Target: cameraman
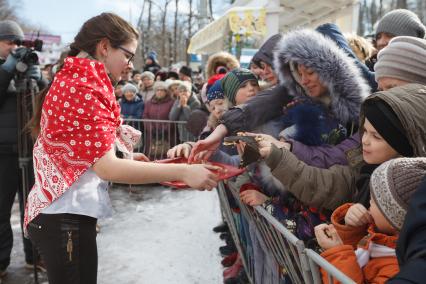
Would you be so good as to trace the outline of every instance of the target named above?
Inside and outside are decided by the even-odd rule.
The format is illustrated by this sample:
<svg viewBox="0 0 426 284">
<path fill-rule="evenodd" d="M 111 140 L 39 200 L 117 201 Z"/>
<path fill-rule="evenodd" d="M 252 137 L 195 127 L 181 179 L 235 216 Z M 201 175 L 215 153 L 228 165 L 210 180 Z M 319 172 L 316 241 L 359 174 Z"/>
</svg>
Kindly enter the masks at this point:
<svg viewBox="0 0 426 284">
<path fill-rule="evenodd" d="M 23 57 L 28 50 L 27 48 L 17 46 L 16 42 L 24 39 L 23 31 L 17 23 L 9 20 L 0 21 L 0 278 L 5 275 L 5 272 L 10 263 L 10 259 L 13 242 L 13 234 L 10 221 L 12 207 L 17 191 L 20 205 L 21 217 L 21 224 L 22 226 L 24 209 L 21 182 L 21 177 L 18 162 L 18 150 L 17 146 L 18 134 L 17 99 L 14 78 L 17 72 L 16 65 Z M 25 75 L 36 80 L 42 88 L 45 84 L 42 79 L 39 66 L 34 65 L 28 68 Z M 26 263 L 30 269 L 33 262 L 32 246 L 29 239 L 23 238 L 25 257 Z M 29 186 L 33 185 L 34 181 L 32 179 Z"/>
</svg>

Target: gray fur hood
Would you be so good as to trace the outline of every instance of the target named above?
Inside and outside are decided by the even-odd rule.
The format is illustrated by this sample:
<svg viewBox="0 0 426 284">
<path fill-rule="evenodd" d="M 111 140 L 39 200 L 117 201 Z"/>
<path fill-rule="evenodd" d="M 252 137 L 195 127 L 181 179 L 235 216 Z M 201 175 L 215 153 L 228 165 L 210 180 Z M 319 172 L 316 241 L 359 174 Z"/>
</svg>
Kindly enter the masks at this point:
<svg viewBox="0 0 426 284">
<path fill-rule="evenodd" d="M 364 100 L 370 93 L 370 88 L 362 76 L 354 61 L 330 39 L 316 31 L 307 29 L 301 29 L 284 34 L 277 46 L 274 55 L 274 67 L 279 77 L 280 83 L 286 87 L 291 95 L 296 96 L 300 96 L 304 95 L 303 89 L 294 78 L 290 66 L 290 62 L 303 65 L 313 70 L 319 74 L 320 81 L 328 87 L 329 93 L 331 100 L 330 105 L 330 109 L 335 118 L 344 125 L 349 123 L 358 121 L 361 105 Z"/>
</svg>

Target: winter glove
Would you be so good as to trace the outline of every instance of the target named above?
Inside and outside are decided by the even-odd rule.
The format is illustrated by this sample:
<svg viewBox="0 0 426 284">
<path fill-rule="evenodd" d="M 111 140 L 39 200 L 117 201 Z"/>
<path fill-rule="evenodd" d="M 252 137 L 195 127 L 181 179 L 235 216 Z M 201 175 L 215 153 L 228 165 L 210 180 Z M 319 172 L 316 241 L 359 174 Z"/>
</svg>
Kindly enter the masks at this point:
<svg viewBox="0 0 426 284">
<path fill-rule="evenodd" d="M 24 47 L 20 47 L 11 52 L 8 56 L 6 60 L 1 66 L 2 69 L 10 73 L 14 73 L 16 66 L 16 65 L 23 57 L 26 53 L 28 49 Z"/>
<path fill-rule="evenodd" d="M 31 78 L 37 81 L 37 82 L 41 80 L 42 76 L 40 68 L 38 65 L 30 65 L 27 70 L 26 72 L 26 76 L 29 78 Z"/>
</svg>

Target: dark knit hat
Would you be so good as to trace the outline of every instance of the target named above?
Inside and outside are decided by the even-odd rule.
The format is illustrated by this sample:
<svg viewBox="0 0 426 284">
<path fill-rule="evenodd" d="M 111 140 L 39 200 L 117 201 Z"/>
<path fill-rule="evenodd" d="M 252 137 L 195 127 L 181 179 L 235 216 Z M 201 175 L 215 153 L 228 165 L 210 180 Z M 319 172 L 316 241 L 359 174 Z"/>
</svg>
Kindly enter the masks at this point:
<svg viewBox="0 0 426 284">
<path fill-rule="evenodd" d="M 221 85 L 225 96 L 234 106 L 236 102 L 235 99 L 237 92 L 241 85 L 248 81 L 253 80 L 257 82 L 257 78 L 250 70 L 243 68 L 236 68 L 227 73 L 221 80 Z"/>
<path fill-rule="evenodd" d="M 255 54 L 252 59 L 253 63 L 260 67 L 260 62 L 262 61 L 267 64 L 271 66 L 273 66 L 273 53 L 275 49 L 276 46 L 282 37 L 282 35 L 280 34 L 276 34 L 272 36 L 267 40 L 265 42 L 259 49 Z"/>
<path fill-rule="evenodd" d="M 192 69 L 190 67 L 186 66 L 182 66 L 179 71 L 179 73 L 180 73 L 186 76 L 191 77 L 192 77 Z"/>
<path fill-rule="evenodd" d="M 218 80 L 208 89 L 207 94 L 207 102 L 210 102 L 216 99 L 224 99 L 224 94 L 221 83 L 221 80 Z"/>
<path fill-rule="evenodd" d="M 3 20 L 5 21 L 0 21 L 0 40 L 12 40 L 10 41 L 19 40 L 23 40 L 24 38 L 24 34 L 22 30 L 18 24 L 14 21 L 10 20 Z"/>
<path fill-rule="evenodd" d="M 173 71 L 169 71 L 168 74 L 168 79 L 172 79 L 179 80 L 179 76 L 178 73 L 177 73 Z"/>
<path fill-rule="evenodd" d="M 408 36 L 400 36 L 392 39 L 387 46 L 378 53 L 377 62 L 374 67 L 376 81 L 383 77 L 388 77 L 403 80 L 412 83 L 426 84 L 426 39 L 422 39 Z"/>
<path fill-rule="evenodd" d="M 398 9 L 389 12 L 382 17 L 379 22 L 376 29 L 376 36 L 382 32 L 391 34 L 395 36 L 411 36 L 421 38 L 425 38 L 426 27 L 422 23 L 418 16 L 414 13 L 408 10 L 404 9 Z"/>
<path fill-rule="evenodd" d="M 388 104 L 381 100 L 367 100 L 363 105 L 365 116 L 373 126 L 392 148 L 400 154 L 405 157 L 413 157 L 413 149 L 409 142 L 405 131 L 400 121 L 393 110 Z"/>
<path fill-rule="evenodd" d="M 400 230 L 402 227 L 408 207 L 409 202 L 412 195 L 415 192 L 426 175 L 426 158 L 398 158 L 382 163 L 372 174 L 370 181 L 371 196 L 384 216 L 396 229 Z"/>
</svg>

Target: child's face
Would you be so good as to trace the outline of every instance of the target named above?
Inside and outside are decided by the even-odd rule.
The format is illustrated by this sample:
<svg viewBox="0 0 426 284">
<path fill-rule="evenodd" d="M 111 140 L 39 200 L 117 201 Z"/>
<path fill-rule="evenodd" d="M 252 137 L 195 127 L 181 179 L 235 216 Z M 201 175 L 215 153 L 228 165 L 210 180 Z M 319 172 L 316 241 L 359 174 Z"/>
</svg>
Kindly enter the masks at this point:
<svg viewBox="0 0 426 284">
<path fill-rule="evenodd" d="M 391 159 L 398 157 L 399 155 L 381 136 L 367 119 L 365 119 L 364 126 L 364 132 L 362 137 L 362 141 L 363 157 L 364 161 L 369 164 L 380 164 Z"/>
<path fill-rule="evenodd" d="M 248 101 L 250 98 L 255 96 L 259 90 L 259 86 L 257 82 L 258 81 L 251 80 L 242 84 L 240 88 L 238 90 L 235 97 L 236 105 L 239 105 L 244 103 Z"/>
<path fill-rule="evenodd" d="M 131 101 L 135 98 L 136 94 L 131 91 L 126 91 L 124 94 L 124 98 L 125 96 L 126 100 Z"/>
<path fill-rule="evenodd" d="M 369 210 L 372 217 L 374 221 L 374 223 L 378 231 L 385 234 L 389 235 L 393 235 L 397 233 L 397 231 L 389 222 L 383 215 L 382 213 L 373 199 L 371 197 L 370 202 L 370 208 Z"/>
<path fill-rule="evenodd" d="M 209 104 L 211 113 L 213 114 L 215 118 L 219 120 L 222 116 L 226 109 L 226 104 L 224 99 L 216 99 L 209 102 Z"/>
</svg>

